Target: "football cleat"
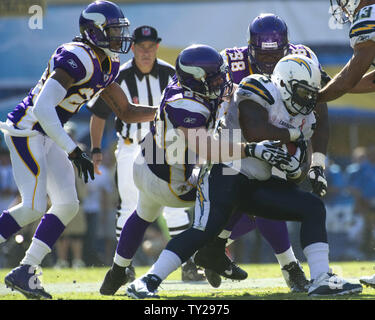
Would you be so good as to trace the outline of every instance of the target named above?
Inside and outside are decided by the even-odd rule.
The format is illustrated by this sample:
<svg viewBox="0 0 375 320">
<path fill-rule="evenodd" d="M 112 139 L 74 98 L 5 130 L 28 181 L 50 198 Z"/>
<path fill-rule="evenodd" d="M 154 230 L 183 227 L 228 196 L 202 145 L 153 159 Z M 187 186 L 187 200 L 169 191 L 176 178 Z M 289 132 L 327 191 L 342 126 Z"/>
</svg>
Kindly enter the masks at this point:
<svg viewBox="0 0 375 320">
<path fill-rule="evenodd" d="M 375 288 L 375 273 L 374 275 L 367 277 L 361 277 L 359 281 L 360 281 L 360 283 L 366 286 L 368 286 L 374 288 Z"/>
<path fill-rule="evenodd" d="M 218 238 L 213 242 L 198 250 L 194 256 L 194 261 L 196 265 L 214 272 L 223 277 L 234 280 L 242 280 L 246 279 L 248 275 L 247 272 L 242 269 L 233 262 L 225 253 L 225 246 L 226 240 Z"/>
<path fill-rule="evenodd" d="M 26 298 L 31 299 L 52 299 L 52 296 L 44 290 L 38 277 L 43 273 L 36 274 L 36 266 L 26 265 L 20 265 L 20 266 L 12 270 L 6 276 L 4 280 L 6 286 L 11 288 L 11 290 L 16 290 L 22 293 Z"/>
<path fill-rule="evenodd" d="M 149 274 L 145 276 L 130 283 L 126 290 L 126 294 L 130 297 L 136 299 L 159 298 L 160 298 L 157 294 L 157 289 L 162 281 L 157 275 L 151 274 Z"/>
<path fill-rule="evenodd" d="M 181 273 L 182 281 L 186 282 L 193 281 L 201 281 L 205 280 L 205 276 L 202 270 L 195 265 L 192 259 L 193 258 L 189 258 L 181 267 L 182 272 Z"/>
<path fill-rule="evenodd" d="M 309 287 L 310 283 L 306 278 L 301 265 L 300 265 L 299 261 L 295 261 L 297 262 L 292 262 L 287 265 L 284 266 L 281 270 L 286 283 L 291 290 L 291 292 L 297 293 L 302 292 L 307 292 Z"/>
<path fill-rule="evenodd" d="M 361 293 L 363 288 L 361 284 L 356 284 L 350 283 L 334 274 L 330 273 L 321 273 L 317 278 L 313 280 L 308 290 L 308 296 L 318 296 L 333 295 L 331 296 L 340 295 L 353 294 L 357 294 Z"/>
<path fill-rule="evenodd" d="M 204 269 L 205 276 L 207 280 L 212 287 L 216 288 L 220 287 L 222 281 L 221 276 L 214 271 L 210 269 Z"/>
<path fill-rule="evenodd" d="M 121 268 L 115 271 L 112 267 L 106 274 L 104 280 L 100 288 L 99 292 L 103 295 L 113 295 L 117 292 L 119 288 L 129 282 L 134 281 L 135 277 L 135 272 L 134 268 L 131 264 L 130 266 L 125 268 L 125 270 Z"/>
</svg>

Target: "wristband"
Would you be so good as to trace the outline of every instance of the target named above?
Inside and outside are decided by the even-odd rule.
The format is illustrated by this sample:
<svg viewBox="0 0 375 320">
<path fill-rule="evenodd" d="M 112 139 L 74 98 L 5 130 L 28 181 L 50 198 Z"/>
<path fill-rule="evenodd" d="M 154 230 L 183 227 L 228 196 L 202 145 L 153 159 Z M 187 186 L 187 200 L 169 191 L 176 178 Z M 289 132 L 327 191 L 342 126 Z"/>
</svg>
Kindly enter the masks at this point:
<svg viewBox="0 0 375 320">
<path fill-rule="evenodd" d="M 94 147 L 91 151 L 91 155 L 92 154 L 102 153 L 101 148 L 97 147 L 95 149 Z"/>
<path fill-rule="evenodd" d="M 312 155 L 311 167 L 318 166 L 323 167 L 321 168 L 325 169 L 326 156 L 323 153 L 319 152 L 314 152 Z"/>
</svg>

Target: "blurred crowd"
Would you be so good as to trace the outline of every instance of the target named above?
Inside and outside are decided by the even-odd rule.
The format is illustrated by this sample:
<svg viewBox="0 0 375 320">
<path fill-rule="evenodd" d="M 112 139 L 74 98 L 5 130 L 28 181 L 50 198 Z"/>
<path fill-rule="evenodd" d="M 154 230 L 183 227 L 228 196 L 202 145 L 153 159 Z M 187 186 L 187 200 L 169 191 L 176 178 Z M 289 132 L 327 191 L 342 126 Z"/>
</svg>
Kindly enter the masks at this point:
<svg viewBox="0 0 375 320">
<path fill-rule="evenodd" d="M 324 199 L 327 211 L 326 223 L 330 245 L 330 261 L 367 260 L 375 260 L 375 146 L 358 147 L 353 151 L 351 159 L 346 165 L 338 164 L 331 160 L 327 163 L 326 174 L 328 181 L 328 192 Z M 115 232 L 118 197 L 115 180 L 114 144 L 105 150 L 101 176 L 96 174 L 95 180 L 85 184 L 77 177 L 76 181 L 81 204 L 79 213 L 66 229 L 64 233 L 43 263 L 44 267 L 64 268 L 68 267 L 79 268 L 86 266 L 110 266 L 117 244 Z M 229 252 L 238 263 L 257 263 L 276 262 L 272 250 L 256 229 L 232 244 L 229 248 Z M 168 241 L 165 225 L 161 217 L 148 229 L 143 243 L 136 255 L 133 265 L 149 265 L 153 263 Z M 29 245 L 33 234 L 39 222 L 36 222 L 15 235 L 0 247 L 0 268 L 8 268 L 17 266 Z M 1 208 L 8 208 L 21 201 L 13 177 L 8 150 L 0 149 L 0 200 Z M 297 258 L 305 262 L 299 243 L 299 223 L 288 222 L 290 238 Z M 71 133 L 74 138 L 74 128 L 67 128 Z M 81 145 L 82 148 L 87 150 L 87 146 Z"/>
</svg>

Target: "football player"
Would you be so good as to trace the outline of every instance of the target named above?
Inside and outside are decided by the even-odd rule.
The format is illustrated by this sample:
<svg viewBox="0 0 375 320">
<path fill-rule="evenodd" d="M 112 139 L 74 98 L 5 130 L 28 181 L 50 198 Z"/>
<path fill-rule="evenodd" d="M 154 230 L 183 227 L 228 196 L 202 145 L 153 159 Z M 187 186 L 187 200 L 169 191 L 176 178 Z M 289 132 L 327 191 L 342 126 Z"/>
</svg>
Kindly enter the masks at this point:
<svg viewBox="0 0 375 320">
<path fill-rule="evenodd" d="M 134 181 L 139 191 L 139 197 L 136 211 L 128 218 L 121 232 L 112 267 L 106 274 L 102 287 L 112 288 L 113 295 L 123 284 L 129 281 L 126 270 L 142 241 L 145 230 L 160 214 L 164 206 L 173 207 L 190 207 L 194 205 L 196 198 L 196 191 L 197 177 L 193 172 L 194 167 L 200 163 L 196 158 L 211 162 L 230 161 L 233 157 L 238 159 L 250 156 L 249 149 L 250 145 L 240 142 L 228 142 L 229 154 L 225 155 L 220 149 L 223 141 L 210 133 L 210 128 L 214 128 L 218 107 L 223 97 L 232 93 L 232 81 L 228 74 L 229 70 L 221 55 L 214 49 L 205 45 L 192 45 L 183 50 L 179 55 L 176 61 L 176 75 L 166 88 L 154 124 L 142 143 L 142 150 L 134 164 Z M 252 156 L 261 158 L 266 154 L 271 156 L 267 160 L 279 167 L 293 162 L 297 168 L 297 162 L 292 160 L 286 151 L 270 143 L 266 144 L 251 144 L 255 150 Z M 240 280 L 247 277 L 247 273 L 233 263 L 223 263 L 223 268 L 232 271 L 227 277 L 233 279 Z M 194 251 L 186 259 L 182 258 L 182 262 L 186 261 L 193 255 Z M 183 245 L 189 245 L 189 241 Z"/>
<path fill-rule="evenodd" d="M 249 157 L 224 164 L 209 164 L 202 168 L 199 178 L 194 223 L 192 227 L 171 240 L 146 275 L 129 284 L 126 292 L 131 297 L 140 299 L 157 297 L 157 289 L 163 280 L 199 248 L 221 231 L 232 212 L 238 210 L 266 218 L 271 219 L 301 222 L 301 244 L 309 266 L 312 282 L 308 290 L 310 296 L 352 294 L 362 292 L 361 284 L 352 284 L 332 274 L 329 267 L 327 235 L 325 224 L 325 206 L 321 199 L 312 193 L 300 190 L 293 180 L 301 178 L 302 172 L 301 167 L 288 164 L 280 166 L 289 181 L 272 178 L 272 166 L 269 162 L 253 157 Z M 229 106 L 225 119 L 225 127 L 231 130 L 242 129 L 243 141 L 259 141 L 263 139 L 278 140 L 283 144 L 294 143 L 298 147 L 294 157 L 299 164 L 304 163 L 305 154 L 304 149 L 305 144 L 313 135 L 313 124 L 317 121 L 312 111 L 315 107 L 317 93 L 321 83 L 321 75 L 318 65 L 309 58 L 298 55 L 290 55 L 283 58 L 277 63 L 271 78 L 261 75 L 252 75 L 242 79 Z M 231 169 L 239 174 L 228 174 Z M 251 147 L 250 155 L 254 153 Z"/>
<path fill-rule="evenodd" d="M 25 226 L 43 217 L 35 232 L 32 242 L 19 266 L 11 271 L 5 278 L 5 285 L 21 292 L 28 298 L 52 298 L 41 285 L 35 270 L 49 252 L 67 225 L 78 212 L 79 204 L 76 191 L 73 165 L 77 167 L 79 175 L 87 182 L 89 178 L 94 179 L 93 163 L 63 129 L 63 125 L 90 99 L 100 94 L 117 116 L 125 121 L 134 122 L 151 121 L 155 115 L 156 107 L 139 108 L 129 102 L 119 85 L 114 82 L 119 70 L 119 53 L 127 53 L 132 42 L 128 29 L 129 21 L 117 5 L 108 1 L 96 1 L 87 6 L 80 15 L 79 22 L 81 36 L 58 47 L 52 55 L 46 69 L 37 85 L 29 92 L 28 96 L 9 113 L 6 122 L 0 124 L 9 149 L 15 178 L 22 200 L 20 204 L 4 211 L 0 217 L 0 244 Z M 47 212 L 47 193 L 52 204 Z"/>
<path fill-rule="evenodd" d="M 336 76 L 323 88 L 319 92 L 318 97 L 318 101 L 325 102 L 334 100 L 340 97 L 346 93 L 364 93 L 375 92 L 375 71 L 367 72 L 371 66 L 375 61 L 375 0 L 336 0 L 336 4 L 331 0 L 332 13 L 338 22 L 343 23 L 350 22 L 350 30 L 349 32 L 350 44 L 353 49 L 353 54 L 350 60 Z M 361 283 L 375 288 L 375 274 L 369 277 L 364 277 L 360 279 Z"/>
<path fill-rule="evenodd" d="M 312 59 L 318 64 L 322 74 L 322 80 L 324 84 L 329 81 L 329 77 L 322 69 L 314 52 L 309 48 L 301 44 L 297 45 L 291 44 L 288 39 L 288 29 L 286 24 L 278 15 L 268 13 L 259 15 L 248 26 L 248 46 L 228 48 L 221 53 L 231 69 L 234 82 L 238 84 L 245 77 L 252 74 L 259 74 L 270 75 L 278 61 L 283 57 L 289 54 L 299 54 Z M 261 217 L 251 217 L 247 215 L 236 214 L 231 220 L 232 231 L 228 225 L 216 241 L 196 256 L 196 262 L 206 267 L 205 261 L 209 261 L 211 266 L 218 265 L 219 256 L 219 252 L 224 253 L 224 248 L 239 237 L 257 228 L 272 247 L 286 282 L 293 292 L 307 291 L 308 283 L 300 265 L 295 256 L 289 240 L 287 226 L 285 221 L 276 221 L 265 219 Z M 324 174 L 325 160 L 329 136 L 327 104 L 323 103 L 317 106 L 314 110 L 318 119 L 312 141 L 314 152 L 312 166 L 309 175 L 313 188 L 313 192 L 321 196 L 325 196 L 327 185 Z M 205 271 L 208 282 L 215 287 L 220 286 L 221 278 L 215 271 L 207 267 Z M 205 256 L 205 260 L 199 258 Z"/>
</svg>

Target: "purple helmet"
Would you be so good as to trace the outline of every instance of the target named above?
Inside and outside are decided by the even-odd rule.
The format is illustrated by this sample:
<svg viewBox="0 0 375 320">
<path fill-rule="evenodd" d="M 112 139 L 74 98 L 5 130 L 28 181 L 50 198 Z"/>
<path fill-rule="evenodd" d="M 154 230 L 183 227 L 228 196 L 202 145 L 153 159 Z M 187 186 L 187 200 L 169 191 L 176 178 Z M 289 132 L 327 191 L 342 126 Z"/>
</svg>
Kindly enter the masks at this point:
<svg viewBox="0 0 375 320">
<path fill-rule="evenodd" d="M 123 13 L 119 6 L 109 1 L 96 1 L 87 6 L 87 8 L 81 13 L 79 21 L 80 31 L 83 38 L 92 44 L 102 49 L 108 56 L 114 56 L 118 53 L 127 53 L 131 47 L 132 41 L 128 28 L 130 24 L 127 18 L 125 18 Z"/>
<path fill-rule="evenodd" d="M 251 63 L 255 64 L 261 73 L 271 74 L 278 61 L 288 53 L 288 29 L 286 23 L 279 17 L 273 14 L 261 14 L 254 19 L 250 24 L 248 28 L 248 51 Z"/>
<path fill-rule="evenodd" d="M 224 96 L 230 94 L 233 88 L 233 83 L 231 79 L 230 70 L 220 54 L 212 47 L 205 45 L 195 44 L 184 49 L 177 58 L 176 63 L 176 74 L 181 86 L 205 98 L 212 99 L 220 99 Z"/>
</svg>

